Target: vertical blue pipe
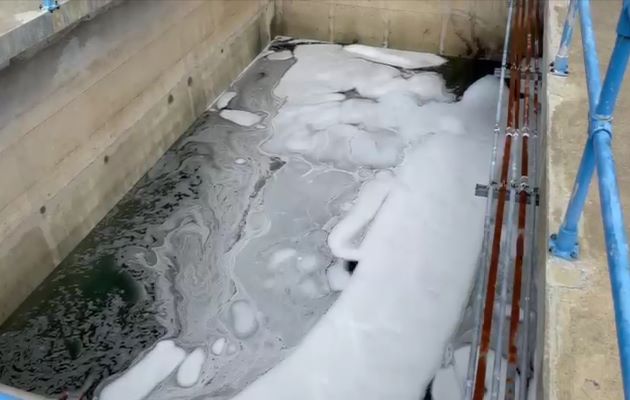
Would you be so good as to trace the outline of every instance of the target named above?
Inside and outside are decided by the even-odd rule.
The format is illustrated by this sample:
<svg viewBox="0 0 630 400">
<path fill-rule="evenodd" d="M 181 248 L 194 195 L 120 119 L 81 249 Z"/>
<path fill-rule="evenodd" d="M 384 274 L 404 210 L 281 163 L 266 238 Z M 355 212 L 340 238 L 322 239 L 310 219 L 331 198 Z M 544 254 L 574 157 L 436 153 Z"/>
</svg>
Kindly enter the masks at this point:
<svg viewBox="0 0 630 400">
<path fill-rule="evenodd" d="M 617 38 L 602 88 L 589 4 L 589 0 L 579 0 L 579 10 L 581 17 L 582 36 L 589 100 L 589 136 L 579 168 L 572 196 L 560 231 L 551 241 L 552 251 L 559 256 L 566 255 L 577 238 L 577 226 L 585 201 L 593 171 L 593 162 L 597 165 L 601 207 L 615 315 L 625 399 L 630 400 L 630 254 L 621 201 L 616 176 L 616 169 L 611 145 L 612 135 L 611 120 L 630 57 L 630 0 L 624 0 L 622 10 L 617 28 Z"/>
<path fill-rule="evenodd" d="M 589 114 L 593 115 L 597 105 L 601 90 L 601 74 L 599 66 L 599 60 L 591 14 L 590 5 L 590 0 L 579 0 L 579 7 L 582 35 L 583 53 L 585 68 L 589 106 Z"/>
<path fill-rule="evenodd" d="M 579 256 L 578 235 L 578 225 L 588 195 L 590 184 L 595 168 L 595 160 L 589 134 L 578 170 L 572 193 L 563 222 L 557 234 L 552 235 L 550 242 L 550 251 L 556 256 L 567 259 L 575 259 Z M 594 114 L 601 89 L 601 82 L 598 56 L 590 9 L 590 0 L 578 0 L 582 37 L 582 41 L 589 102 L 589 112 L 591 116 Z M 589 133 L 592 131 L 592 116 L 589 120 Z"/>
<path fill-rule="evenodd" d="M 630 37 L 619 36 L 617 38 L 610 61 L 604 83 L 602 87 L 598 105 L 595 111 L 595 119 L 610 119 L 613 113 L 621 86 L 630 54 Z"/>
<path fill-rule="evenodd" d="M 561 76 L 568 76 L 568 63 L 569 49 L 572 39 L 573 32 L 577 11 L 577 0 L 570 0 L 570 2 L 563 30 L 559 48 L 553 64 L 552 73 Z"/>
<path fill-rule="evenodd" d="M 578 225 L 588 193 L 590 184 L 595 168 L 595 161 L 593 151 L 592 140 L 588 136 L 584 149 L 574 184 L 570 200 L 562 223 L 557 234 L 552 235 L 550 241 L 550 250 L 553 255 L 566 259 L 577 259 L 579 254 L 578 235 Z"/>
<path fill-rule="evenodd" d="M 615 163 L 612 153 L 610 132 L 604 129 L 596 132 L 593 137 L 594 149 L 596 154 L 600 196 L 602 214 L 614 308 L 620 359 L 625 399 L 630 399 L 630 270 L 628 242 L 625 229 L 623 212 L 616 177 Z"/>
<path fill-rule="evenodd" d="M 625 400 L 630 398 L 630 256 L 623 212 L 616 176 L 616 168 L 611 146 L 612 136 L 611 120 L 630 57 L 630 0 L 624 0 L 624 4 L 617 28 L 617 39 L 608 65 L 608 69 L 600 95 L 593 126 L 593 141 L 599 181 L 600 199 L 614 307 Z"/>
</svg>

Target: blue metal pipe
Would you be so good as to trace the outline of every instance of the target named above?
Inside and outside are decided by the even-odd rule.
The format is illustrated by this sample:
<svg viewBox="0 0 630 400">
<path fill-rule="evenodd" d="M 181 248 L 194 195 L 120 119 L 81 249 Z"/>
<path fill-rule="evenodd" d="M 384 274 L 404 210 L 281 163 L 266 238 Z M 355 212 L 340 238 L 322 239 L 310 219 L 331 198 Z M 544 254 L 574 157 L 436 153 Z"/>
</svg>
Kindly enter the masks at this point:
<svg viewBox="0 0 630 400">
<path fill-rule="evenodd" d="M 551 236 L 549 244 L 550 250 L 554 255 L 565 259 L 576 259 L 579 255 L 578 232 L 578 226 L 588 194 L 590 185 L 595 168 L 595 160 L 591 140 L 588 138 L 578 170 L 571 197 L 568 204 L 566 213 L 558 233 Z M 580 16 L 583 50 L 588 93 L 590 116 L 594 114 L 601 89 L 601 82 L 598 56 L 590 9 L 590 0 L 579 0 L 577 3 Z M 589 133 L 592 132 L 593 126 L 592 116 L 589 120 Z"/>
<path fill-rule="evenodd" d="M 613 113 L 622 84 L 623 79 L 630 54 L 630 37 L 625 37 L 618 34 L 610 61 L 604 83 L 602 87 L 595 113 L 595 119 L 610 119 Z"/>
<path fill-rule="evenodd" d="M 40 7 L 41 9 L 49 12 L 53 12 L 55 10 L 59 8 L 59 6 L 57 0 L 41 0 L 41 4 Z"/>
<path fill-rule="evenodd" d="M 616 170 L 611 145 L 611 131 L 604 128 L 595 132 L 593 136 L 594 150 L 596 154 L 601 206 L 611 285 L 614 305 L 617 334 L 625 399 L 630 399 L 630 267 L 628 241 L 625 229 L 623 212 L 616 177 Z"/>
<path fill-rule="evenodd" d="M 596 158 L 600 193 L 601 211 L 603 220 L 609 270 L 614 305 L 617 334 L 625 399 L 630 399 L 630 256 L 623 212 L 616 176 L 616 169 L 612 149 L 612 131 L 611 120 L 630 57 L 630 0 L 624 0 L 624 6 L 619 19 L 616 42 L 612 53 L 594 117 L 592 139 Z"/>
<path fill-rule="evenodd" d="M 630 252 L 617 180 L 615 163 L 612 151 L 612 117 L 630 57 L 630 0 L 624 0 L 617 28 L 617 37 L 602 88 L 597 52 L 590 11 L 590 4 L 588 0 L 579 0 L 578 8 L 581 16 L 582 39 L 589 99 L 589 136 L 579 168 L 574 188 L 560 232 L 551 241 L 552 251 L 557 255 L 562 256 L 568 253 L 574 257 L 578 253 L 569 253 L 577 238 L 577 226 L 584 205 L 595 163 L 598 173 L 601 208 L 614 307 L 625 400 L 630 400 Z"/>
<path fill-rule="evenodd" d="M 590 4 L 590 0 L 579 0 L 579 8 L 581 27 L 583 53 L 586 77 L 589 105 L 589 112 L 591 116 L 594 114 L 601 91 L 601 74 L 599 66 L 599 60 L 591 14 Z"/>
<path fill-rule="evenodd" d="M 573 32 L 577 11 L 577 0 L 571 0 L 569 6 L 563 29 L 562 35 L 559 48 L 553 64 L 552 71 L 553 74 L 561 76 L 568 76 L 568 60 L 569 50 L 572 39 Z"/>
<path fill-rule="evenodd" d="M 593 151 L 591 138 L 589 137 L 586 142 L 569 203 L 563 221 L 557 234 L 552 234 L 549 245 L 551 253 L 558 257 L 570 260 L 577 259 L 579 255 L 578 232 L 578 225 L 588 193 L 590 184 L 595 168 L 595 161 Z"/>
</svg>

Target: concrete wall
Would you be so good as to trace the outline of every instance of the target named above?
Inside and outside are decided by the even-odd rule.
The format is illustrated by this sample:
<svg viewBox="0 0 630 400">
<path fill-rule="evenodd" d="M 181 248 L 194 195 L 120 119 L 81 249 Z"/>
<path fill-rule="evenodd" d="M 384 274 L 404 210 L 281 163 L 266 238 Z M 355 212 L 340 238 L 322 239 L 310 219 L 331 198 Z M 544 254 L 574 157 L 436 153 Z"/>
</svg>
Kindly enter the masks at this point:
<svg viewBox="0 0 630 400">
<path fill-rule="evenodd" d="M 28 295 L 131 187 L 206 107 L 257 54 L 268 41 L 274 5 L 270 0 L 228 1 L 179 0 L 175 1 L 127 1 L 79 26 L 50 46 L 38 52 L 29 59 L 15 62 L 0 72 L 0 212 L 0 323 Z"/>
<path fill-rule="evenodd" d="M 357 42 L 377 46 L 384 46 L 399 49 L 427 51 L 450 56 L 480 57 L 498 59 L 502 50 L 507 10 L 507 2 L 503 0 L 452 0 L 448 1 L 436 0 L 276 0 L 276 17 L 274 28 L 276 33 L 297 37 L 346 43 Z"/>
<path fill-rule="evenodd" d="M 0 4 L 0 66 L 6 66 L 12 58 L 21 54 L 26 51 L 32 53 L 57 35 L 61 34 L 83 20 L 93 17 L 99 13 L 106 11 L 109 7 L 123 0 L 57 0 L 60 7 L 55 12 L 51 13 L 46 10 L 40 10 L 41 0 L 3 0 Z"/>
</svg>

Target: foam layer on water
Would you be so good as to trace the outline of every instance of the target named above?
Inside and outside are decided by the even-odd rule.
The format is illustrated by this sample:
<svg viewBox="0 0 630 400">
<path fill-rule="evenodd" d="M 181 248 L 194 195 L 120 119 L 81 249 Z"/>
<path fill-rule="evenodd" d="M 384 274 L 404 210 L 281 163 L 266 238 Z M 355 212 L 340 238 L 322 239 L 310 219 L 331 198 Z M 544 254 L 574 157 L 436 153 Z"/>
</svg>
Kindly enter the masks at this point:
<svg viewBox="0 0 630 400">
<path fill-rule="evenodd" d="M 186 355 L 185 351 L 175 345 L 173 341 L 169 340 L 165 340 L 160 342 L 127 371 L 103 389 L 99 398 L 103 400 L 117 400 L 121 399 L 134 400 L 140 400 L 144 398 L 163 380 L 173 372 L 184 359 Z"/>
<path fill-rule="evenodd" d="M 479 220 L 478 199 L 471 198 L 480 168 L 487 172 L 489 122 L 493 114 L 487 106 L 498 84 L 495 78 L 485 78 L 469 90 L 460 102 L 447 90 L 440 74 L 392 67 L 408 61 L 439 64 L 443 59 L 378 50 L 285 41 L 272 44 L 273 52 L 260 57 L 165 155 L 119 206 L 121 230 L 105 224 L 93 241 L 98 244 L 81 254 L 85 274 L 94 273 L 94 256 L 109 260 L 135 283 L 134 290 L 104 299 L 106 312 L 83 311 L 81 300 L 55 310 L 55 315 L 69 316 L 83 324 L 78 334 L 65 326 L 43 359 L 45 363 L 57 354 L 60 340 L 73 344 L 77 354 L 63 366 L 63 376 L 80 388 L 96 360 L 103 365 L 96 376 L 98 398 L 125 394 L 153 399 L 228 399 L 256 380 L 243 395 L 255 398 L 303 398 L 298 386 L 331 398 L 404 398 L 416 395 L 439 366 L 435 362 L 456 321 L 468 287 L 479 232 L 472 233 Z M 20 366 L 33 342 L 24 339 L 17 351 L 4 344 L 0 355 Z M 460 254 L 453 254 L 444 244 L 466 234 Z M 39 332 L 61 324 L 39 318 L 30 330 Z M 358 269 L 351 277 L 339 257 L 360 261 Z M 87 285 L 84 291 L 62 291 L 64 302 L 94 291 Z M 103 343 L 97 359 L 87 350 L 94 342 Z M 466 220 L 461 232 L 448 231 Z M 311 362 L 313 378 L 304 378 Z M 416 345 L 421 337 L 431 348 Z M 150 317 L 151 325 L 135 323 Z M 117 328 L 121 337 L 108 335 Z M 136 356 L 131 368 L 121 371 Z M 43 368 L 36 376 L 49 376 Z"/>
<path fill-rule="evenodd" d="M 344 50 L 359 57 L 376 62 L 403 68 L 416 69 L 437 66 L 447 62 L 444 58 L 434 54 L 399 50 L 383 48 L 377 48 L 369 46 L 357 44 L 344 46 Z"/>
<path fill-rule="evenodd" d="M 225 109 L 220 112 L 220 116 L 237 124 L 242 126 L 249 127 L 254 125 L 261 121 L 263 117 L 254 113 L 241 110 L 237 110 Z"/>
<path fill-rule="evenodd" d="M 359 261 L 357 269 L 339 298 L 289 357 L 237 396 L 238 400 L 267 398 L 282 399 L 419 399 L 440 366 L 445 348 L 456 329 L 466 304 L 481 244 L 484 201 L 474 196 L 474 184 L 486 178 L 488 157 L 492 144 L 493 111 L 489 106 L 484 114 L 470 98 L 498 92 L 498 81 L 490 77 L 479 82 L 470 89 L 472 94 L 456 105 L 441 105 L 439 116 L 452 121 L 452 128 L 426 134 L 422 131 L 407 147 L 404 160 L 391 178 L 377 178 L 362 190 L 352 210 L 331 232 L 329 241 L 334 254 L 351 257 Z M 365 238 L 353 247 L 350 239 L 366 228 Z M 457 251 L 453 251 L 453 243 L 457 243 Z"/>
<path fill-rule="evenodd" d="M 195 384 L 199 379 L 204 361 L 206 360 L 206 352 L 201 348 L 197 348 L 187 355 L 179 367 L 177 373 L 177 382 L 180 386 L 189 387 Z"/>
<path fill-rule="evenodd" d="M 342 291 L 348 284 L 350 280 L 351 275 L 344 267 L 342 261 L 337 261 L 332 265 L 328 268 L 326 272 L 328 280 L 328 285 L 332 291 Z"/>
<path fill-rule="evenodd" d="M 159 228 L 162 243 L 137 260 L 160 271 L 165 326 L 174 326 L 180 343 L 203 344 L 181 365 L 176 387 L 166 379 L 150 398 L 185 398 L 205 394 L 217 398 L 229 397 L 289 354 L 287 358 L 240 394 L 237 398 L 312 399 L 417 399 L 438 370 L 444 349 L 464 309 L 480 245 L 484 201 L 474 197 L 474 184 L 485 180 L 498 82 L 493 76 L 477 82 L 459 102 L 446 90 L 441 76 L 432 72 L 413 73 L 382 64 L 439 65 L 443 60 L 436 56 L 413 56 L 367 48 L 305 43 L 292 49 L 296 62 L 281 78 L 273 92 L 285 103 L 275 112 L 247 92 L 251 82 L 266 73 L 245 74 L 241 79 L 243 91 L 233 87 L 218 103 L 220 117 L 245 129 L 261 122 L 265 113 L 272 116 L 265 138 L 258 143 L 263 153 L 278 159 L 267 166 L 253 162 L 250 154 L 233 158 L 224 179 L 235 179 L 240 168 L 259 176 L 246 204 L 238 206 L 241 217 L 233 234 L 219 229 L 235 205 L 222 202 L 220 186 L 209 192 L 215 212 L 189 207 L 176 213 Z M 339 259 L 359 260 L 359 267 L 351 278 Z M 198 146 L 213 140 L 197 133 L 183 141 Z M 265 56 L 266 63 L 286 62 L 287 50 L 277 57 Z M 457 253 L 450 250 L 453 242 L 461 243 Z M 339 290 L 341 296 L 325 314 Z"/>
<path fill-rule="evenodd" d="M 228 106 L 229 102 L 237 95 L 237 93 L 232 91 L 227 91 L 223 93 L 217 98 L 217 99 L 214 104 L 216 108 L 220 110 L 223 109 Z"/>
</svg>

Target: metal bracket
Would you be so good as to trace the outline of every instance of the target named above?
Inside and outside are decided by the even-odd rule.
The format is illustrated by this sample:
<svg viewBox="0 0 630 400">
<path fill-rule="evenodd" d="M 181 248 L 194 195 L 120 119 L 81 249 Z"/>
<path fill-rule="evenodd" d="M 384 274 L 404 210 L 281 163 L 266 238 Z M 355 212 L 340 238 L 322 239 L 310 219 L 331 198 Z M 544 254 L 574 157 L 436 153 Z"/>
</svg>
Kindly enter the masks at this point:
<svg viewBox="0 0 630 400">
<path fill-rule="evenodd" d="M 56 9 L 59 9 L 59 5 L 57 0 L 41 0 L 40 9 L 53 13 Z"/>
<path fill-rule="evenodd" d="M 528 75 L 531 80 L 532 80 L 536 81 L 541 79 L 541 73 L 536 71 L 529 71 L 526 69 L 522 69 L 521 72 L 521 79 L 525 79 Z M 497 66 L 494 70 L 494 76 L 497 77 L 501 77 L 501 72 L 502 68 Z M 509 79 L 511 75 L 511 70 L 510 68 L 506 68 L 504 75 L 504 79 Z"/>
<path fill-rule="evenodd" d="M 550 236 L 548 243 L 549 252 L 555 256 L 570 261 L 575 260 L 579 258 L 580 248 L 579 244 L 577 240 L 577 232 L 564 232 L 562 236 L 566 243 L 559 243 L 558 239 L 559 235 L 555 233 Z"/>
<path fill-rule="evenodd" d="M 539 197 L 540 199 L 538 188 L 530 189 L 526 187 L 521 186 L 521 188 L 516 190 L 516 194 L 518 194 L 523 190 L 527 192 L 527 204 L 531 204 L 531 198 L 534 197 L 536 206 L 539 206 Z M 487 197 L 490 189 L 488 185 L 476 184 L 475 191 L 475 196 L 480 197 Z M 493 190 L 494 195 L 494 199 L 498 198 L 498 190 Z M 506 201 L 510 201 L 510 196 L 506 196 Z M 511 193 L 512 188 L 507 189 L 509 195 L 510 191 Z"/>
<path fill-rule="evenodd" d="M 562 77 L 567 77 L 569 74 L 568 62 L 568 58 L 562 57 L 557 56 L 554 62 L 550 63 L 550 72 L 554 75 Z"/>
</svg>

